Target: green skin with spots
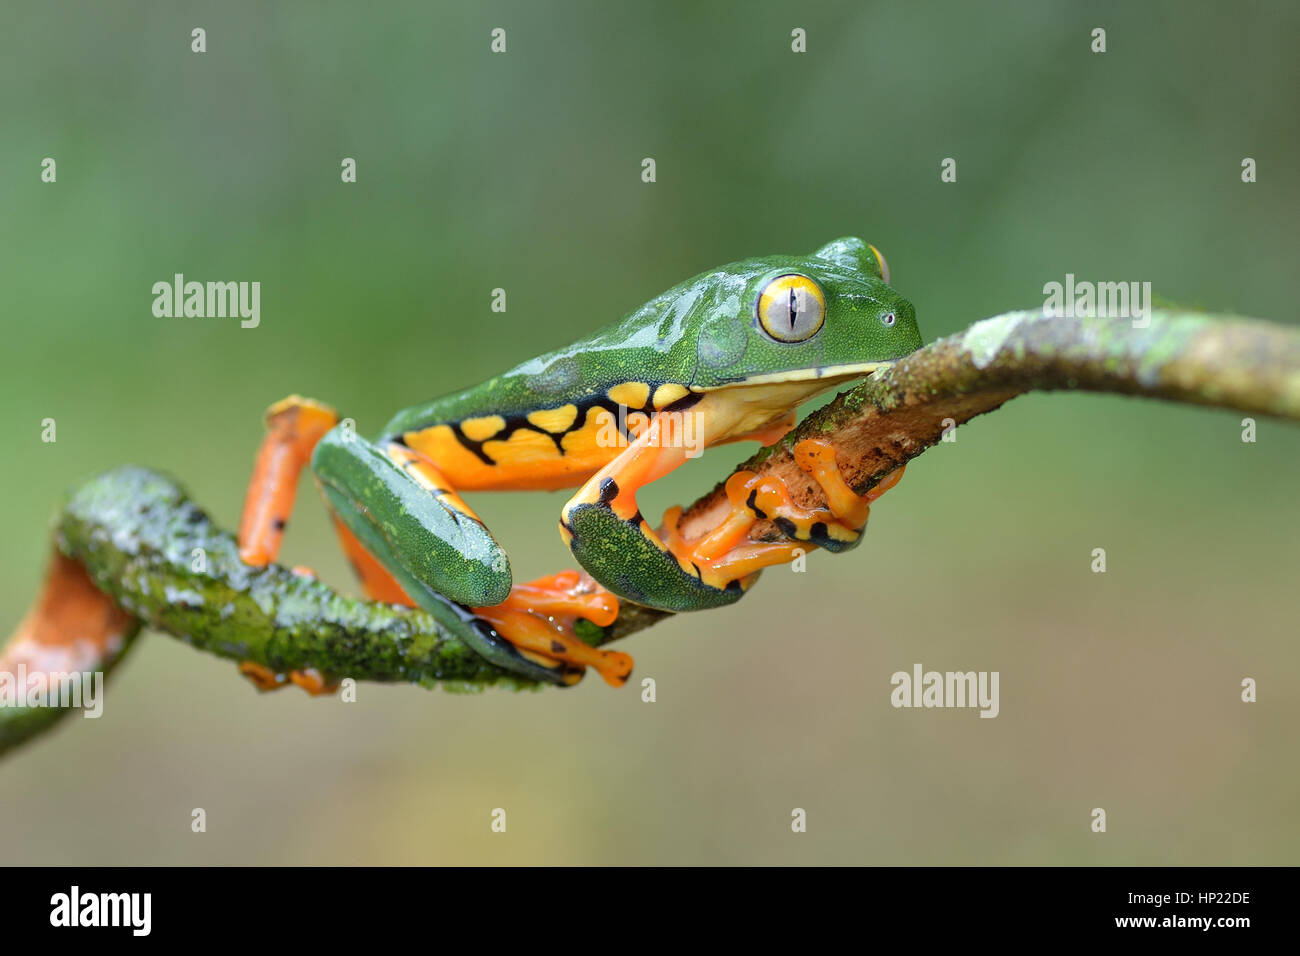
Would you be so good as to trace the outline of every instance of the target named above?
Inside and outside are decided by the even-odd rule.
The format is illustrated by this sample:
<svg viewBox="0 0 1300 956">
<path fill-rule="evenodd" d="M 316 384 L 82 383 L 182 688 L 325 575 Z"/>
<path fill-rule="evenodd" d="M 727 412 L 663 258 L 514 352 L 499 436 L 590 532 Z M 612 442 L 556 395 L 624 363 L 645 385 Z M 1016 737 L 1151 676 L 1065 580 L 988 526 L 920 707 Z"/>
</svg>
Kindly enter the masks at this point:
<svg viewBox="0 0 1300 956">
<path fill-rule="evenodd" d="M 575 402 L 624 382 L 677 383 L 697 390 L 741 385 L 757 376 L 799 372 L 836 365 L 898 359 L 922 345 L 913 305 L 886 284 L 875 256 L 863 241 L 849 237 L 830 242 L 810 255 L 756 257 L 735 262 L 686 280 L 646 303 L 617 323 L 567 347 L 542 355 L 473 388 L 398 412 L 382 433 L 393 437 L 443 422 L 494 414 L 508 416 Z M 763 331 L 754 312 L 759 293 L 772 278 L 793 273 L 807 276 L 818 283 L 826 299 L 825 324 L 817 334 L 801 343 L 778 342 Z M 891 327 L 883 325 L 880 317 L 892 313 L 897 319 Z"/>
<path fill-rule="evenodd" d="M 311 466 L 334 512 L 405 588 L 412 599 L 492 663 L 530 680 L 563 682 L 561 671 L 526 658 L 467 608 L 499 604 L 510 592 L 512 577 L 507 555 L 477 519 L 445 504 L 419 484 L 381 450 L 388 442 L 435 425 L 492 415 L 510 419 L 572 403 L 581 406 L 623 383 L 676 384 L 692 391 L 685 401 L 696 402 L 702 392 L 715 410 L 732 396 L 749 401 L 757 391 L 788 382 L 844 381 L 844 368 L 886 363 L 908 354 L 922 345 L 913 307 L 886 283 L 878 256 L 861 240 L 845 237 L 804 256 L 774 256 L 746 259 L 694 277 L 661 294 L 614 325 L 568 347 L 537 358 L 471 389 L 402 411 L 388 423 L 378 444 L 335 429 L 317 445 Z M 667 611 L 699 610 L 732 603 L 744 593 L 738 587 L 718 588 L 703 583 L 603 503 L 577 503 L 565 512 L 574 556 L 595 579 L 625 600 Z M 813 280 L 824 300 L 824 316 L 816 330 L 796 341 L 783 341 L 766 331 L 757 312 L 761 293 L 774 279 L 793 274 Z M 796 312 L 792 296 L 789 317 L 793 328 Z"/>
</svg>

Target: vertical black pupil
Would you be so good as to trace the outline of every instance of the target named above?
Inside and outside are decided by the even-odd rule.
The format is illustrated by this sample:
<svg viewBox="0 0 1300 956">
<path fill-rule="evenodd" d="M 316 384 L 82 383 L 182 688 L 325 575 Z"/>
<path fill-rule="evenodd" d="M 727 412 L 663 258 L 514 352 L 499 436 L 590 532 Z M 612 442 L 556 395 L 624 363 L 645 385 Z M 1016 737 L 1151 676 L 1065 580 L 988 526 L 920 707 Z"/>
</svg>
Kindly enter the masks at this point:
<svg viewBox="0 0 1300 956">
<path fill-rule="evenodd" d="M 798 304 L 795 289 L 791 288 L 789 294 L 789 316 L 790 328 L 793 329 L 797 320 L 798 310 Z"/>
</svg>

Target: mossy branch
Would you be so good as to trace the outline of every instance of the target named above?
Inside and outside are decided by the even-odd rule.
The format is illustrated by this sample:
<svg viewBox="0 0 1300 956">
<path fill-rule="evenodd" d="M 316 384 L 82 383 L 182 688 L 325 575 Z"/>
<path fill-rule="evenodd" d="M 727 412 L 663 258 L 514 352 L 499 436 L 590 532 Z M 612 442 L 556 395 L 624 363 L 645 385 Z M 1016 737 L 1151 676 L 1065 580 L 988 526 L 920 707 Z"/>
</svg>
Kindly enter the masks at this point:
<svg viewBox="0 0 1300 956">
<path fill-rule="evenodd" d="M 1054 317 L 1037 312 L 1017 312 L 981 321 L 962 333 L 939 340 L 845 393 L 739 468 L 780 475 L 803 506 L 825 505 L 820 488 L 797 467 L 791 452 L 798 439 L 827 436 L 838 446 L 840 467 L 859 494 L 941 439 L 943 432 L 1030 390 L 1086 390 L 1157 398 L 1300 420 L 1300 331 L 1257 320 L 1155 310 L 1143 329 L 1128 320 Z M 340 596 L 323 582 L 275 565 L 257 569 L 241 563 L 234 537 L 214 525 L 169 477 L 129 466 L 98 476 L 75 491 L 56 519 L 56 542 L 61 554 L 76 561 L 132 620 L 105 663 L 121 658 L 140 622 L 222 657 L 255 661 L 279 671 L 313 667 L 339 677 L 465 689 L 497 683 L 529 686 L 486 662 L 424 612 Z M 583 633 L 592 644 L 605 644 L 640 630 L 669 615 L 627 604 L 613 626 Z M 0 708 L 0 751 L 50 726 L 44 714 Z M 694 504 L 683 517 L 683 532 L 693 537 L 716 525 L 727 505 L 721 484 Z M 782 532 L 768 522 L 751 533 L 758 539 L 775 540 Z M 0 672 L 12 661 L 11 644 L 0 657 Z"/>
</svg>

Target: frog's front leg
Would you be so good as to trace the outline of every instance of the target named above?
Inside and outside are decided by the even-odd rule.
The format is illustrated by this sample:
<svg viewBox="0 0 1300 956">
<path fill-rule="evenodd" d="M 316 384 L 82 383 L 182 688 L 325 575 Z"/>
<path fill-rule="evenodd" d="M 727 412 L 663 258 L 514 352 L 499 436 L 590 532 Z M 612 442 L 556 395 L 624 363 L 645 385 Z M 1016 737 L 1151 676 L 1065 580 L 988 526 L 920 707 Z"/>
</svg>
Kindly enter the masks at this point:
<svg viewBox="0 0 1300 956">
<path fill-rule="evenodd" d="M 805 509 L 795 503 L 784 482 L 776 476 L 737 472 L 725 485 L 731 511 L 710 533 L 688 541 L 677 531 L 681 508 L 668 509 L 660 531 L 653 530 L 641 515 L 635 501 L 636 490 L 685 461 L 683 449 L 661 447 L 658 419 L 627 450 L 589 481 L 565 507 L 560 530 L 581 564 L 600 582 L 622 597 L 663 610 L 684 611 L 725 605 L 739 599 L 764 567 L 791 561 L 811 545 L 838 552 L 857 545 L 872 502 L 901 478 L 901 468 L 865 496 L 856 495 L 840 474 L 832 444 L 816 438 L 796 445 L 795 461 L 820 484 L 828 500 L 827 508 Z M 759 520 L 771 520 L 786 534 L 786 541 L 750 541 L 749 532 Z"/>
<path fill-rule="evenodd" d="M 724 487 L 730 507 L 727 516 L 711 531 L 687 541 L 677 530 L 682 508 L 671 508 L 664 517 L 665 536 L 673 553 L 691 555 L 696 564 L 720 579 L 752 574 L 765 567 L 792 560 L 812 546 L 839 553 L 857 546 L 869 516 L 869 505 L 901 480 L 903 467 L 896 469 L 865 495 L 856 494 L 840 472 L 833 443 L 820 439 L 805 439 L 794 447 L 794 458 L 799 467 L 818 483 L 827 501 L 826 507 L 804 508 L 796 503 L 782 478 L 745 471 L 735 472 Z M 760 520 L 770 520 L 785 537 L 784 541 L 750 541 L 750 530 Z"/>
<path fill-rule="evenodd" d="M 684 611 L 727 605 L 739 599 L 748 582 L 705 575 L 687 554 L 678 555 L 642 515 L 635 499 L 638 490 L 681 466 L 689 457 L 683 443 L 668 440 L 671 430 L 664 415 L 657 415 L 629 447 L 587 481 L 564 507 L 560 521 L 560 533 L 581 565 L 599 582 L 619 596 L 643 605 L 670 611 Z"/>
</svg>

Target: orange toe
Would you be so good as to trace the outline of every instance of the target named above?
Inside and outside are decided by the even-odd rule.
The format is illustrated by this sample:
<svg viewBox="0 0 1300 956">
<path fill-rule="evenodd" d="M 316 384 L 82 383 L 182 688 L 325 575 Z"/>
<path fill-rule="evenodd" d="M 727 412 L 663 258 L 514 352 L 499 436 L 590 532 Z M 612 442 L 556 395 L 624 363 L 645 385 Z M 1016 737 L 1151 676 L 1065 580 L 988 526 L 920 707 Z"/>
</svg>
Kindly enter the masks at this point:
<svg viewBox="0 0 1300 956">
<path fill-rule="evenodd" d="M 238 666 L 239 673 L 250 681 L 260 692 L 267 692 L 281 689 L 287 685 L 287 680 L 284 674 L 278 673 L 266 666 L 252 661 L 241 661 Z"/>
</svg>

